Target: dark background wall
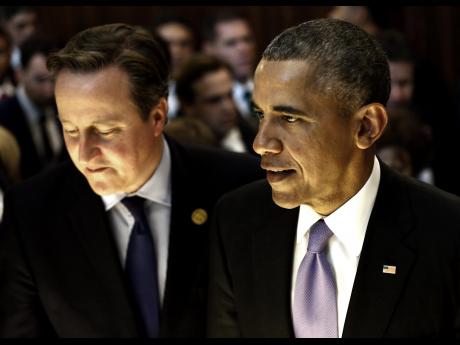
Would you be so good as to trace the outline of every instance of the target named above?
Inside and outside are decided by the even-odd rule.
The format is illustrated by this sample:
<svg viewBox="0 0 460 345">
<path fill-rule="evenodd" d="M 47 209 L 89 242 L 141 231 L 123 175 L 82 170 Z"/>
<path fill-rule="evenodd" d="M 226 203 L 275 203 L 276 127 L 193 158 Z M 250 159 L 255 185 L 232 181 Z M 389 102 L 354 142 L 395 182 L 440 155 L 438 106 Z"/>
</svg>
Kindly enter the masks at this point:
<svg viewBox="0 0 460 345">
<path fill-rule="evenodd" d="M 460 6 L 380 6 L 379 11 L 384 24 L 389 28 L 398 29 L 404 33 L 417 56 L 436 66 L 447 83 L 452 94 L 456 93 L 460 76 Z M 189 19 L 198 31 L 202 20 L 205 14 L 223 6 L 39 6 L 39 12 L 43 30 L 57 38 L 59 42 L 64 43 L 73 35 L 79 31 L 91 26 L 116 22 L 124 22 L 149 27 L 155 15 L 164 12 L 174 12 Z M 259 47 L 260 53 L 273 37 L 287 27 L 315 18 L 325 17 L 332 6 L 234 6 L 233 8 L 245 13 L 250 19 L 253 25 Z"/>
</svg>

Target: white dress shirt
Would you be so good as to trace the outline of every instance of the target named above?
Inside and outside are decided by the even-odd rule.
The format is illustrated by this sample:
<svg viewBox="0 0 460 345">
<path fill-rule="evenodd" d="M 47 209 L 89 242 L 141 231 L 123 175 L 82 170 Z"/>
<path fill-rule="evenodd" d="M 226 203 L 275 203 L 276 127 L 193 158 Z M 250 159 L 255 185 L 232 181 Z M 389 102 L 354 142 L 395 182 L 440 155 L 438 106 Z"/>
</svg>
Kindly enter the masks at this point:
<svg viewBox="0 0 460 345">
<path fill-rule="evenodd" d="M 243 153 L 247 152 L 245 144 L 243 140 L 241 132 L 238 127 L 233 127 L 225 136 L 221 141 L 221 147 L 225 149 L 230 151 Z"/>
<path fill-rule="evenodd" d="M 149 222 L 155 246 L 160 300 L 161 306 L 163 302 L 167 269 L 167 264 L 169 241 L 170 224 L 171 206 L 171 179 L 170 175 L 171 167 L 171 159 L 169 147 L 165 139 L 163 138 L 164 147 L 160 163 L 151 178 L 136 192 L 128 196 L 136 195 L 146 199 L 146 216 Z M 124 193 L 115 193 L 107 196 L 102 196 L 103 201 L 111 223 L 120 259 L 124 269 L 129 239 L 135 221 L 128 209 L 120 201 L 128 194 Z"/>
<path fill-rule="evenodd" d="M 168 118 L 173 118 L 177 117 L 178 111 L 179 111 L 180 103 L 177 96 L 176 91 L 176 82 L 172 80 L 171 80 L 169 84 L 168 99 L 167 98 L 168 106 Z"/>
<path fill-rule="evenodd" d="M 294 254 L 291 295 L 291 303 L 294 303 L 294 288 L 299 266 L 307 250 L 309 230 L 312 225 L 322 218 L 333 233 L 329 241 L 327 257 L 331 264 L 337 287 L 337 302 L 339 337 L 342 336 L 346 315 L 365 235 L 370 216 L 375 200 L 380 180 L 380 164 L 375 156 L 372 172 L 366 183 L 355 195 L 339 208 L 326 217 L 323 217 L 307 205 L 300 205 Z"/>
<path fill-rule="evenodd" d="M 245 91 L 249 91 L 252 93 L 254 86 L 253 79 L 249 79 L 244 83 L 236 81 L 234 82 L 233 91 L 233 97 L 237 108 L 240 113 L 244 117 L 251 117 L 251 110 L 250 106 L 245 98 Z"/>
<path fill-rule="evenodd" d="M 25 114 L 28 125 L 32 135 L 32 139 L 37 150 L 42 157 L 45 155 L 45 149 L 40 128 L 39 120 L 39 111 L 37 108 L 27 95 L 23 86 L 19 86 L 16 91 L 16 95 L 20 106 Z M 60 130 L 55 117 L 56 115 L 52 109 L 49 108 L 44 111 L 45 118 L 45 126 L 51 148 L 55 156 L 59 154 L 63 146 L 63 141 L 60 134 Z"/>
</svg>

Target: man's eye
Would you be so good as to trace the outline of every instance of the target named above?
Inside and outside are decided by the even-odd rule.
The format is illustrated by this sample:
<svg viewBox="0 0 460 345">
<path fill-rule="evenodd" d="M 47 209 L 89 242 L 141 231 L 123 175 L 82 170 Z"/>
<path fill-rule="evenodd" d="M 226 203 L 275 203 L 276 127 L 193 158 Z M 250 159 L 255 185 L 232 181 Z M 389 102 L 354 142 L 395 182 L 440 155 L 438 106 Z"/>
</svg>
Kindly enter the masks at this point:
<svg viewBox="0 0 460 345">
<path fill-rule="evenodd" d="M 73 137 L 78 135 L 78 130 L 76 129 L 64 129 L 65 134 L 69 136 Z"/>
<path fill-rule="evenodd" d="M 289 115 L 283 115 L 283 118 L 286 122 L 293 123 L 297 121 L 297 118 Z"/>
<path fill-rule="evenodd" d="M 264 114 L 261 110 L 253 109 L 253 112 L 259 119 L 260 120 L 264 118 Z"/>
<path fill-rule="evenodd" d="M 103 130 L 98 130 L 96 131 L 99 135 L 106 136 L 110 135 L 116 132 L 116 130 L 114 129 L 109 129 L 111 130 L 107 130 L 101 131 Z"/>
</svg>

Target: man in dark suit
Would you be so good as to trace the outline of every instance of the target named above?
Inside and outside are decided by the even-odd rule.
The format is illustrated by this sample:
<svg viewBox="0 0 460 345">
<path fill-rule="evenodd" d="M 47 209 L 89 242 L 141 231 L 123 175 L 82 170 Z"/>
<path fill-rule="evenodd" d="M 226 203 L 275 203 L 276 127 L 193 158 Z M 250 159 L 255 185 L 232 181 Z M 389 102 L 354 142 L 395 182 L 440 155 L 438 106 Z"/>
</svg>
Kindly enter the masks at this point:
<svg viewBox="0 0 460 345">
<path fill-rule="evenodd" d="M 255 73 L 254 104 L 261 121 L 253 147 L 261 157 L 261 167 L 266 170 L 267 181 L 258 181 L 228 194 L 217 203 L 211 236 L 208 324 L 208 335 L 224 337 L 381 337 L 458 336 L 460 329 L 460 200 L 455 196 L 392 171 L 375 157 L 374 147 L 387 123 L 386 103 L 390 89 L 389 66 L 384 52 L 371 36 L 352 24 L 332 19 L 320 19 L 307 22 L 286 30 L 274 39 L 266 49 Z"/>
<path fill-rule="evenodd" d="M 61 131 L 58 121 L 54 101 L 54 86 L 52 77 L 46 66 L 46 58 L 54 48 L 53 43 L 47 38 L 40 35 L 32 35 L 21 46 L 21 55 L 22 67 L 18 70 L 19 85 L 13 96 L 0 102 L 0 124 L 10 130 L 17 140 L 21 151 L 20 169 L 22 178 L 28 178 L 53 165 L 60 159 L 65 156 Z"/>
<path fill-rule="evenodd" d="M 257 158 L 248 155 L 181 146 L 162 134 L 167 117 L 167 98 L 169 66 L 164 52 L 158 42 L 144 29 L 123 24 L 112 24 L 88 29 L 78 34 L 61 50 L 48 58 L 48 66 L 56 77 L 56 99 L 67 149 L 72 160 L 12 188 L 5 196 L 5 213 L 0 234 L 0 336 L 125 337 L 199 337 L 205 334 L 206 259 L 209 216 L 216 200 L 224 192 L 261 177 Z"/>
</svg>

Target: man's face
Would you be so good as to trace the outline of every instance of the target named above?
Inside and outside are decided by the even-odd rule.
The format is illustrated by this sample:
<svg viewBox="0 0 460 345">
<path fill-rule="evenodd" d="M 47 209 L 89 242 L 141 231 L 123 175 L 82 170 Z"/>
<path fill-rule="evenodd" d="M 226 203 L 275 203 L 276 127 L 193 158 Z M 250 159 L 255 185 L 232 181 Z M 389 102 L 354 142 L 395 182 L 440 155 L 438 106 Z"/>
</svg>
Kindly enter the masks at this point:
<svg viewBox="0 0 460 345">
<path fill-rule="evenodd" d="M 85 176 L 94 192 L 100 195 L 105 195 L 117 192 L 124 192 L 129 193 L 137 191 L 152 175 L 159 163 L 162 152 L 162 141 L 161 136 L 167 109 L 165 100 L 161 99 L 159 103 L 151 112 L 148 120 L 144 121 L 140 116 L 140 112 L 132 100 L 130 93 L 130 84 L 127 74 L 117 67 L 109 67 L 96 72 L 84 73 L 74 73 L 64 70 L 59 73 L 56 82 L 56 100 L 60 118 L 63 128 L 66 147 L 73 162 L 81 173 Z"/>
<path fill-rule="evenodd" d="M 19 46 L 29 37 L 36 31 L 37 27 L 37 17 L 36 13 L 32 12 L 20 12 L 11 18 L 6 24 L 8 30 L 15 45 Z"/>
<path fill-rule="evenodd" d="M 194 40 L 193 35 L 186 27 L 179 23 L 168 23 L 159 27 L 157 30 L 158 35 L 167 42 L 171 56 L 172 62 L 172 74 L 176 75 L 178 71 L 181 67 L 190 57 L 194 52 Z"/>
<path fill-rule="evenodd" d="M 252 77 L 255 59 L 255 43 L 252 31 L 248 25 L 244 20 L 233 20 L 230 21 L 218 23 L 216 27 L 216 39 L 211 45 L 211 54 L 212 54 L 227 62 L 232 68 L 234 75 L 237 80 L 244 81 L 251 77 Z"/>
<path fill-rule="evenodd" d="M 195 97 L 193 104 L 188 106 L 188 112 L 194 116 L 199 118 L 208 125 L 218 138 L 223 137 L 232 128 L 237 125 L 237 114 L 236 107 L 233 100 L 232 91 L 233 81 L 230 72 L 224 68 L 219 70 L 205 74 L 202 78 L 196 81 L 193 85 Z"/>
<path fill-rule="evenodd" d="M 391 81 L 391 92 L 386 106 L 390 109 L 407 106 L 411 103 L 413 94 L 414 81 L 413 70 L 413 64 L 409 62 L 389 62 L 390 69 Z"/>
<path fill-rule="evenodd" d="M 341 114 L 333 101 L 316 91 L 310 77 L 313 73 L 306 62 L 294 60 L 282 61 L 268 61 L 262 60 L 257 67 L 255 74 L 253 98 L 256 105 L 256 112 L 262 117 L 253 146 L 255 151 L 261 155 L 261 167 L 267 171 L 267 179 L 272 188 L 272 196 L 275 203 L 283 208 L 293 208 L 306 203 L 313 207 L 334 198 L 340 189 L 356 148 L 354 144 L 354 134 L 356 129 L 349 118 Z"/>
<path fill-rule="evenodd" d="M 46 59 L 44 55 L 39 53 L 33 55 L 26 67 L 22 69 L 19 76 L 21 85 L 23 85 L 28 96 L 36 105 L 43 106 L 51 104 L 54 96 L 54 84 L 52 76 L 48 70 L 46 64 Z"/>
</svg>

